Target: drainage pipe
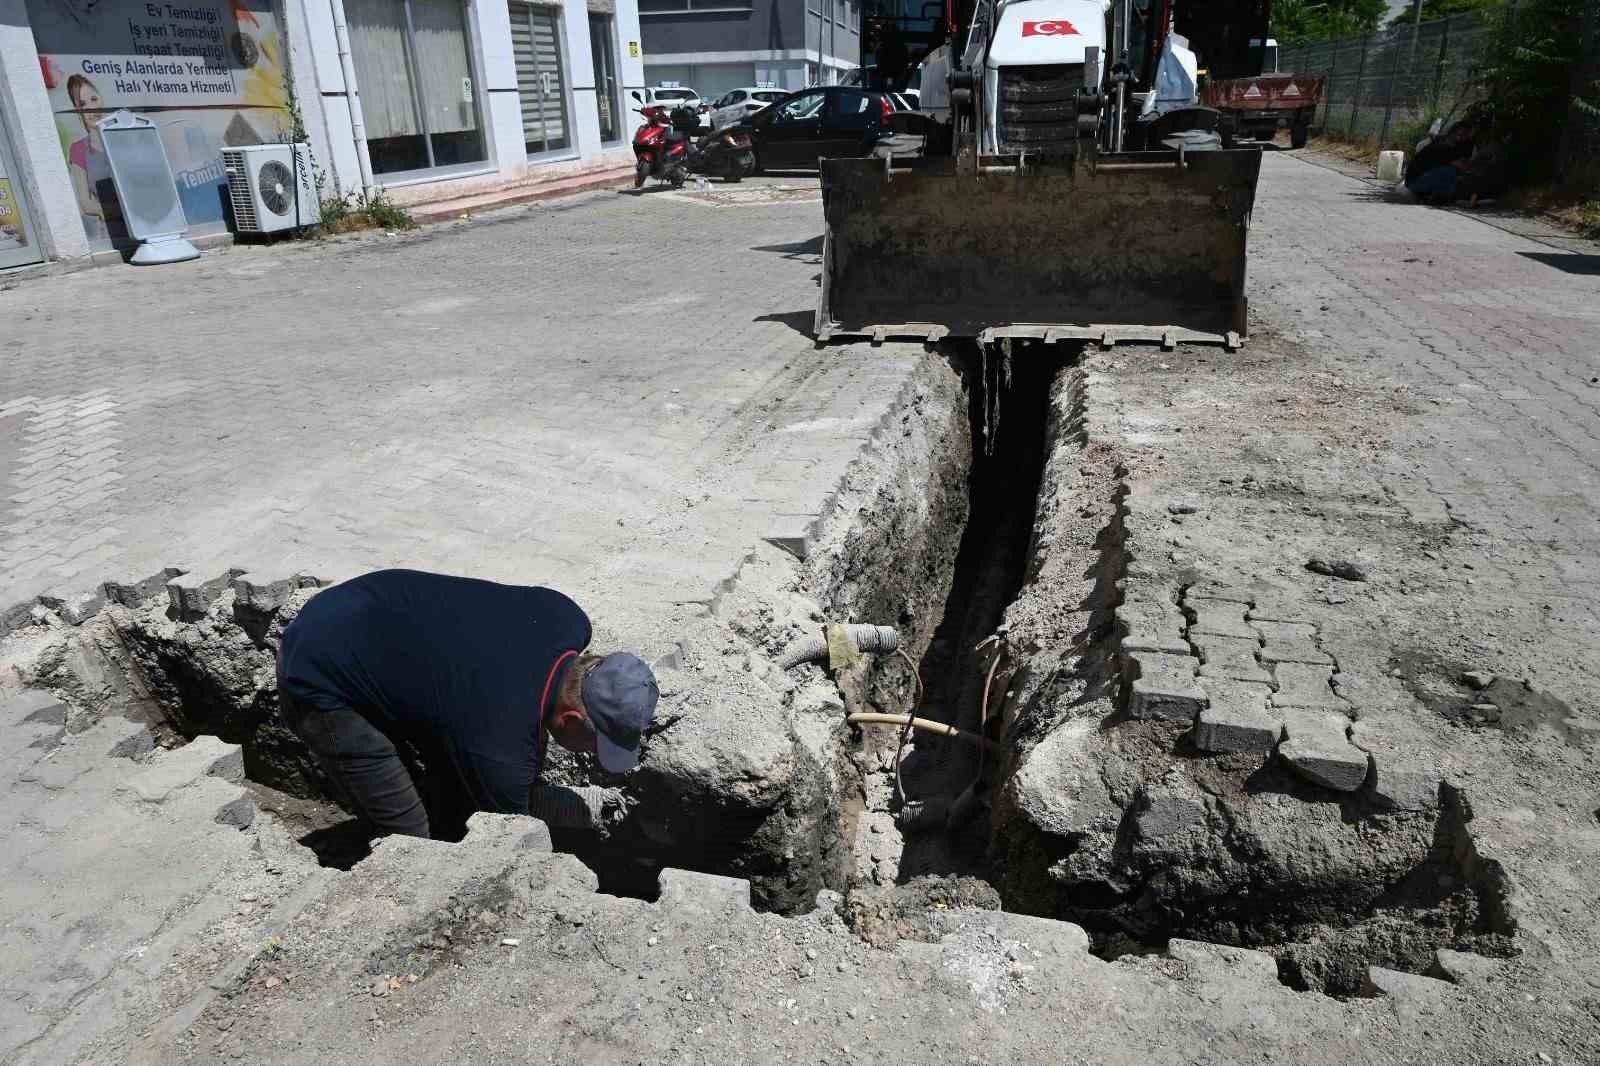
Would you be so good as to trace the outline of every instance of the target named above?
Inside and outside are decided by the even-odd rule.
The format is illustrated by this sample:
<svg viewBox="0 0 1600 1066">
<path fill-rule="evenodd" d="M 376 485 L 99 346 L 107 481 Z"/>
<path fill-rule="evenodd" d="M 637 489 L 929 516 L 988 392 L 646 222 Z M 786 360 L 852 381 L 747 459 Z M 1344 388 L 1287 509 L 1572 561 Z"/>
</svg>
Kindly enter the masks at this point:
<svg viewBox="0 0 1600 1066">
<path fill-rule="evenodd" d="M 862 712 L 847 715 L 846 721 L 850 724 L 874 724 L 906 726 L 940 735 L 957 738 L 979 746 L 986 750 L 993 750 L 996 746 L 984 737 L 969 731 L 963 731 L 947 724 L 923 718 L 902 715 Z"/>
<path fill-rule="evenodd" d="M 364 194 L 371 195 L 376 187 L 371 163 L 357 81 L 350 45 L 343 0 L 330 0 L 338 55 L 360 177 Z"/>
<path fill-rule="evenodd" d="M 893 627 L 864 624 L 848 624 L 843 627 L 846 636 L 863 652 L 894 652 L 899 646 L 899 634 Z M 778 661 L 781 668 L 786 670 L 802 663 L 824 660 L 828 653 L 826 636 L 814 636 L 797 641 L 784 650 Z"/>
</svg>

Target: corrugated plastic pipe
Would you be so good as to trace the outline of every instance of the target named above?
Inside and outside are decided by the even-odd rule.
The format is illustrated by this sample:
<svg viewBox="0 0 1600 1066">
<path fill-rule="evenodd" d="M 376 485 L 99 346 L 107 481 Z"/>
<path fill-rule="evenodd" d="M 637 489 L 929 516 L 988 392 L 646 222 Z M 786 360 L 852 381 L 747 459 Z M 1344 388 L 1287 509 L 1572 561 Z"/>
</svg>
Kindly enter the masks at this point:
<svg viewBox="0 0 1600 1066">
<path fill-rule="evenodd" d="M 846 635 L 862 652 L 883 653 L 893 653 L 899 646 L 899 634 L 893 627 L 864 624 L 848 624 L 843 627 Z M 824 660 L 828 653 L 825 636 L 812 636 L 795 642 L 785 649 L 778 661 L 783 670 L 803 663 Z"/>
</svg>

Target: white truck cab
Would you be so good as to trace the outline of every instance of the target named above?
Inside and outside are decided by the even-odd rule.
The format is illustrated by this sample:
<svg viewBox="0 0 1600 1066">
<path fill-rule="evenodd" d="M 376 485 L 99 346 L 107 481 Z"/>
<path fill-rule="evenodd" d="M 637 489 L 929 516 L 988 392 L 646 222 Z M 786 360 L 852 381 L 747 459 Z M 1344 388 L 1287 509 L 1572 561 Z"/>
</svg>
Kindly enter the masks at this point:
<svg viewBox="0 0 1600 1066">
<path fill-rule="evenodd" d="M 982 95 L 986 115 L 979 151 L 983 154 L 1047 151 L 1077 140 L 1077 113 L 1071 105 L 1081 89 L 1100 85 L 1100 66 L 1107 54 L 1105 0 L 1014 0 L 999 6 L 992 38 L 981 16 L 975 19 L 968 43 L 966 68 L 973 69 L 982 55 L 984 81 Z M 1086 69 L 1091 48 L 1100 59 L 1093 70 Z M 981 54 L 988 37 L 987 54 Z"/>
</svg>

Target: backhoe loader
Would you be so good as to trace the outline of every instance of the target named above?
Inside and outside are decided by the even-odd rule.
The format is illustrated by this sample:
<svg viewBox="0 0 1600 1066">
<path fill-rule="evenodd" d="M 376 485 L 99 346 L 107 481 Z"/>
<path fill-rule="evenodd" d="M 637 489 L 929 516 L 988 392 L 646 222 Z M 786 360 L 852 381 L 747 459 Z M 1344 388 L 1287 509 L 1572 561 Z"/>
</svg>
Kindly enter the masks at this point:
<svg viewBox="0 0 1600 1066">
<path fill-rule="evenodd" d="M 826 221 L 822 293 L 814 330 L 821 341 L 841 336 L 1064 340 L 1221 343 L 1235 349 L 1246 332 L 1246 242 L 1260 166 L 1260 148 L 1222 149 L 1216 110 L 1198 106 L 1196 81 L 1201 60 L 1225 73 L 1235 54 L 1247 61 L 1249 39 L 1266 37 L 1267 0 L 979 0 L 968 9 L 946 8 L 950 34 L 923 62 L 924 107 L 950 118 L 926 140 L 942 147 L 915 159 L 829 159 L 821 161 Z"/>
</svg>

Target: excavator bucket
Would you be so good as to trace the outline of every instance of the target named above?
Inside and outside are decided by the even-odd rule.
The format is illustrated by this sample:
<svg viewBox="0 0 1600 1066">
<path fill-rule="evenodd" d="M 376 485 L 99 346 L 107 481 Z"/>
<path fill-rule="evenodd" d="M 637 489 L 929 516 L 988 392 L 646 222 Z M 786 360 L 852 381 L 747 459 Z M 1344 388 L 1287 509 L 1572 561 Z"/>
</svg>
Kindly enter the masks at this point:
<svg viewBox="0 0 1600 1066">
<path fill-rule="evenodd" d="M 1127 153 L 1074 162 L 958 173 L 954 159 L 923 159 L 901 169 L 878 159 L 831 159 L 822 161 L 826 230 L 821 300 L 816 319 L 816 337 L 975 337 L 986 341 L 1009 336 L 1101 341 L 1211 342 L 1236 347 L 1246 328 L 1246 240 L 1260 166 L 1260 150 Z"/>
</svg>

